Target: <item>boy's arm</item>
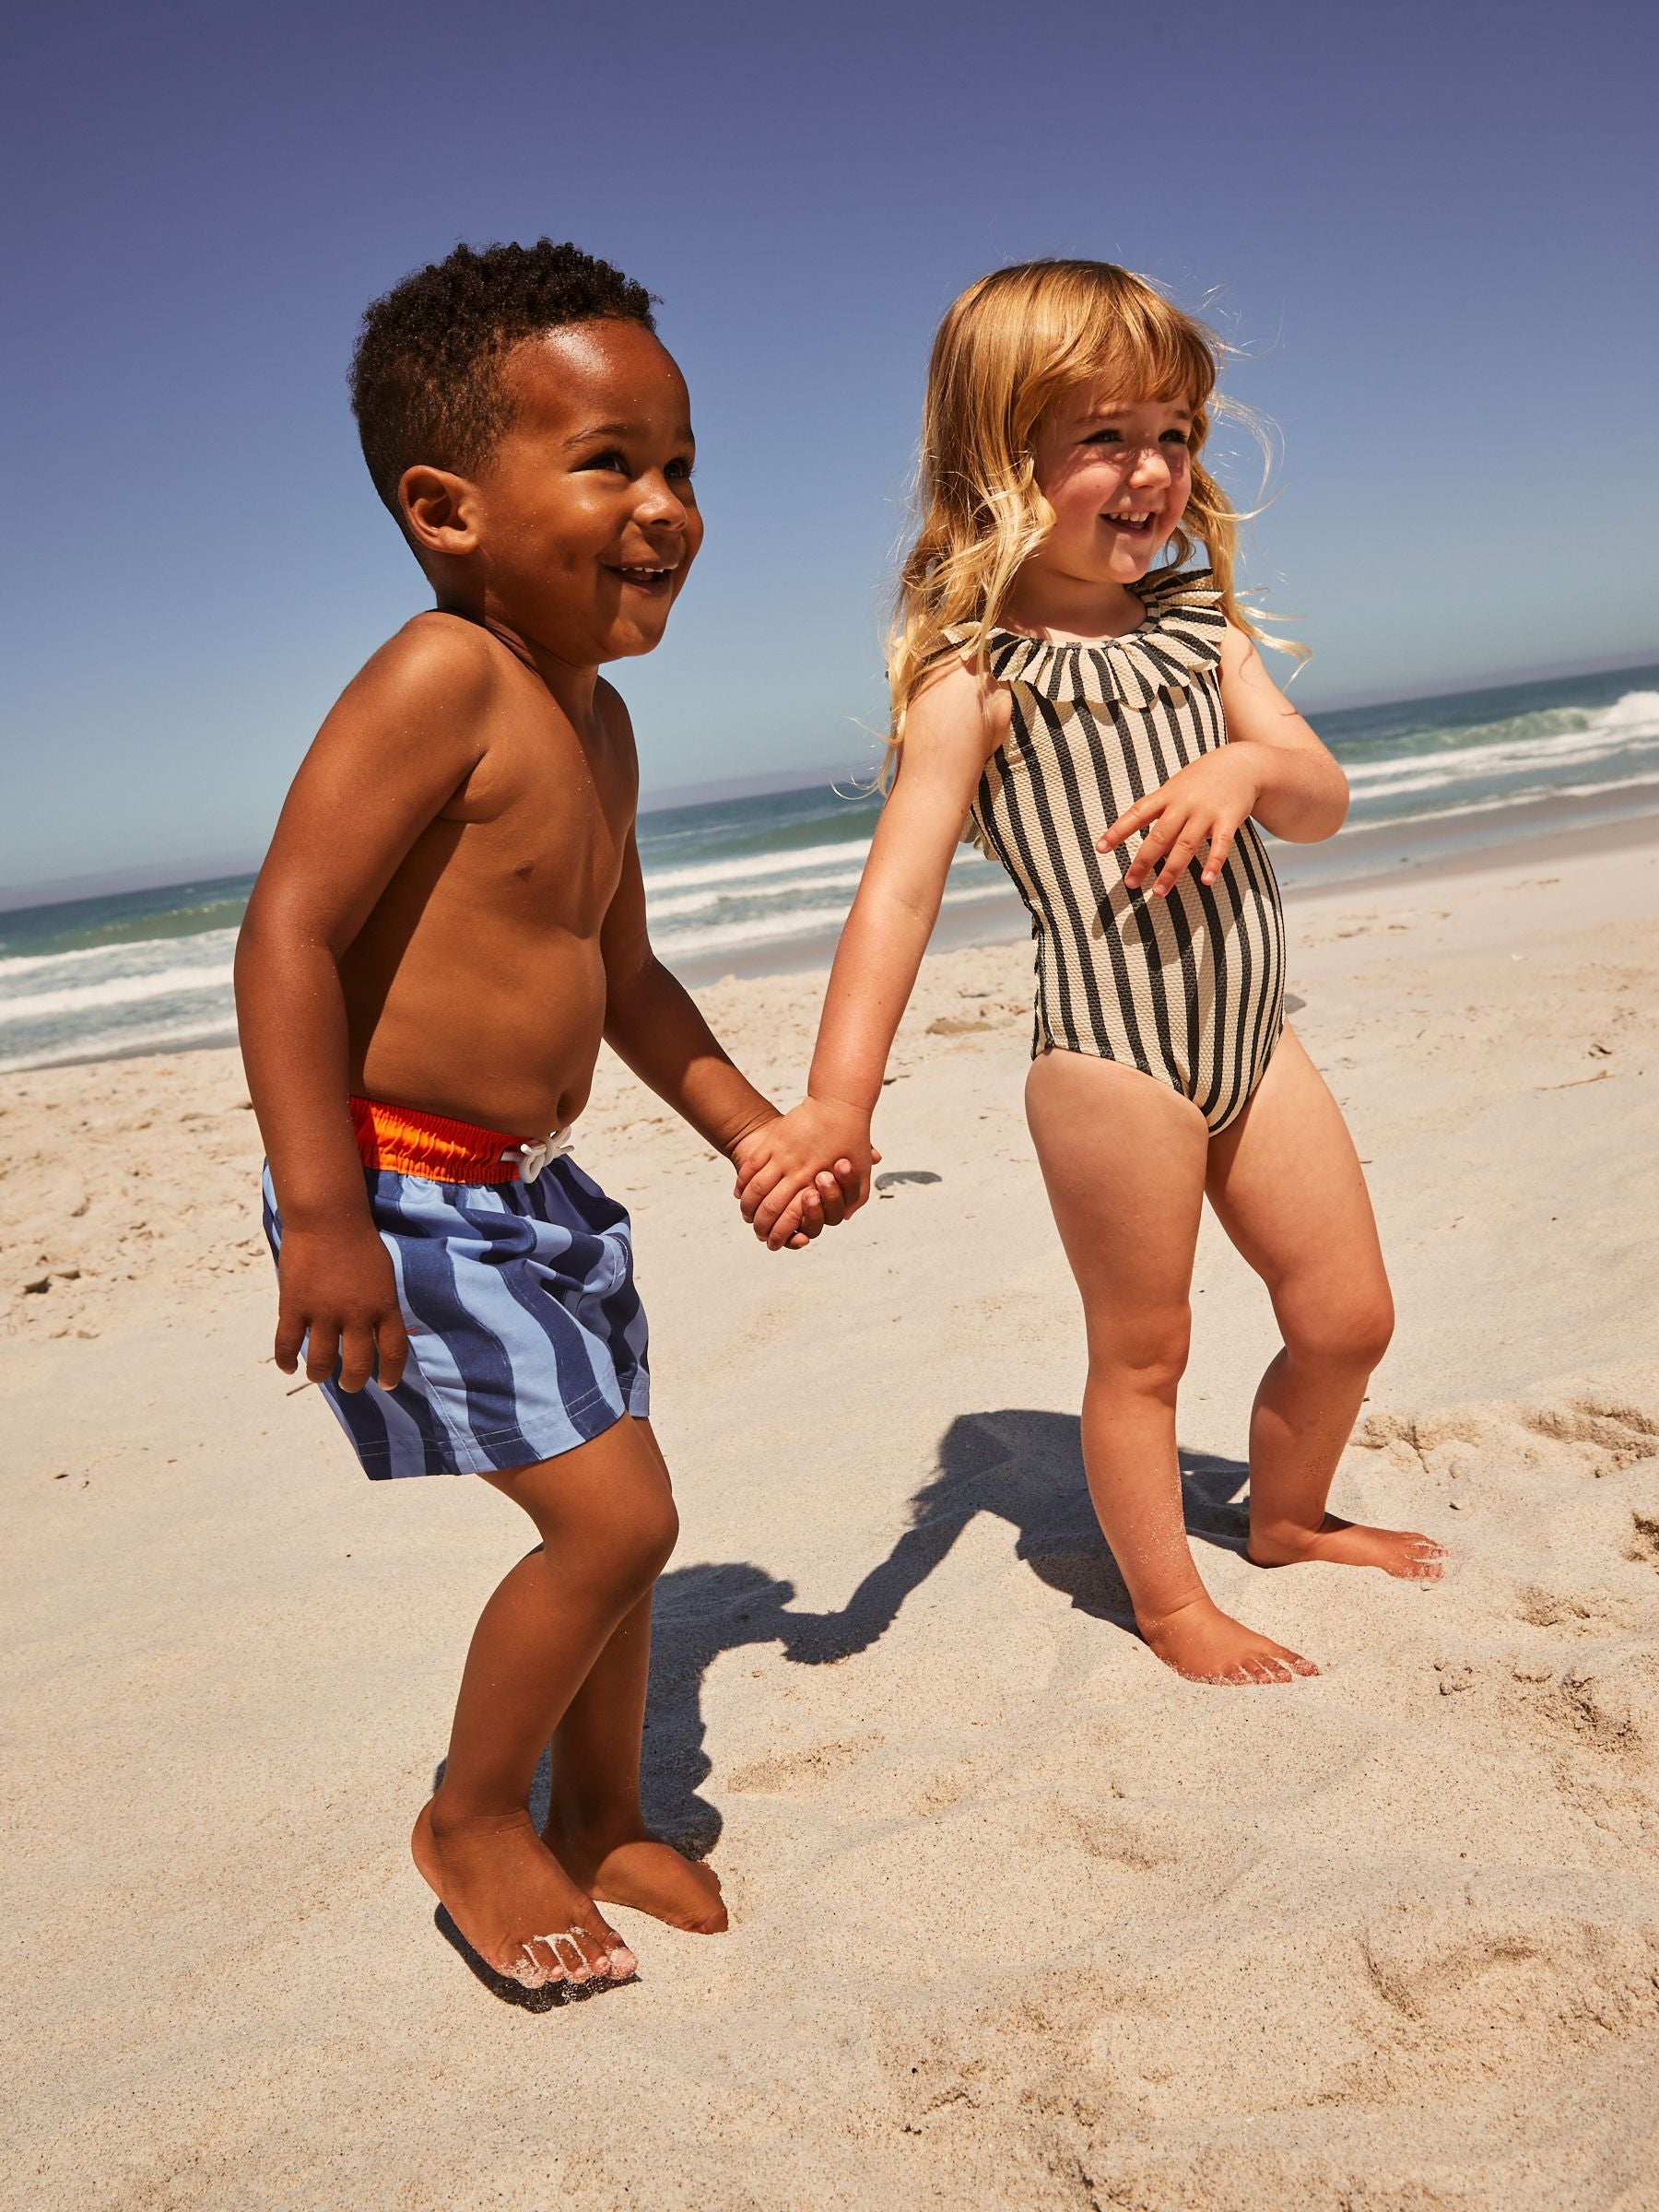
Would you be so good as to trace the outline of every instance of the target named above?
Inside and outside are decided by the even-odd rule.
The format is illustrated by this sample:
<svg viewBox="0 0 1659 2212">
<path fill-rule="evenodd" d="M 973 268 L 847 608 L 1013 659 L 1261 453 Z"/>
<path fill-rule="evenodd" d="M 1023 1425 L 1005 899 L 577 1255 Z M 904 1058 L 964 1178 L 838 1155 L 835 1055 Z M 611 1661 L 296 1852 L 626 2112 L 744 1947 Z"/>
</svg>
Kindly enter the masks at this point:
<svg viewBox="0 0 1659 2212">
<path fill-rule="evenodd" d="M 806 1101 L 761 1134 L 745 1165 L 740 1190 L 742 1210 L 759 1236 L 773 1243 L 791 1228 L 790 1205 L 815 1170 L 839 1155 L 868 1162 L 871 1116 L 881 1091 L 888 1058 L 940 908 L 947 876 L 980 774 L 1007 727 L 1007 694 L 959 664 L 951 666 L 919 696 L 909 712 L 897 778 L 879 818 L 859 888 L 838 945 L 820 1022 Z M 859 1186 L 858 1204 L 868 1198 L 867 1164 Z"/>
<path fill-rule="evenodd" d="M 735 1067 L 682 984 L 656 958 L 649 940 L 642 876 L 634 833 L 629 830 L 619 885 L 602 928 L 601 944 L 606 976 L 606 1041 L 644 1083 L 742 1171 L 759 1130 L 778 1118 L 777 1110 Z M 821 1175 L 807 1200 L 799 1233 L 787 1240 L 797 1246 L 842 1218 L 846 1203 L 834 1173 Z M 851 1193 L 857 1182 L 852 1162 L 841 1160 L 838 1168 Z"/>
<path fill-rule="evenodd" d="M 482 757 L 481 729 L 493 675 L 482 644 L 457 625 L 425 622 L 402 633 L 370 662 L 329 715 L 294 781 L 243 921 L 236 954 L 236 994 L 242 1055 L 283 1221 L 276 1362 L 290 1373 L 308 1334 L 307 1377 L 324 1380 L 340 1356 L 342 1387 L 359 1389 L 376 1370 L 387 1388 L 400 1378 L 407 1350 L 389 1259 L 372 1226 L 348 1108 L 347 1025 L 337 966 L 404 856 Z"/>
</svg>

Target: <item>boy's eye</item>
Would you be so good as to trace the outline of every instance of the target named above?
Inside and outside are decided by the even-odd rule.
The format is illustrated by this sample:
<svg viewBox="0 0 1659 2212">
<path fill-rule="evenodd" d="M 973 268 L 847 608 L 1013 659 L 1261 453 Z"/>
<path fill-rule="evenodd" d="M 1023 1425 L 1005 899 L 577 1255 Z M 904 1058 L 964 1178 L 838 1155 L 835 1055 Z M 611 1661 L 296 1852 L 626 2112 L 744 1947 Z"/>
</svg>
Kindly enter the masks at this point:
<svg viewBox="0 0 1659 2212">
<path fill-rule="evenodd" d="M 593 455 L 582 464 L 583 469 L 595 469 L 614 471 L 626 475 L 629 473 L 627 460 L 620 451 L 612 449 Z"/>
<path fill-rule="evenodd" d="M 671 477 L 688 480 L 694 473 L 694 465 L 688 458 L 680 458 L 670 463 L 665 473 Z"/>
</svg>

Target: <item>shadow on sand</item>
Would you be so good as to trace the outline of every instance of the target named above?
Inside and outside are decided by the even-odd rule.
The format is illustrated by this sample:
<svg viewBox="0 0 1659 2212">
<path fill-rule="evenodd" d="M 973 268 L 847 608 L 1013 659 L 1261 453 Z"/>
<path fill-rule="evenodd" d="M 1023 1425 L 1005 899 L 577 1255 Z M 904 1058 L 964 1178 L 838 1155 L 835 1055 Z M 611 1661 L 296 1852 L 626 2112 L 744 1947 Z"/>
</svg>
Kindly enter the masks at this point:
<svg viewBox="0 0 1659 2212">
<path fill-rule="evenodd" d="M 853 1657 L 877 1642 L 977 1514 L 994 1514 L 1016 1531 L 1016 1553 L 1048 1587 L 1066 1596 L 1074 1608 L 1133 1635 L 1129 1601 L 1095 1520 L 1085 1482 L 1077 1417 L 1018 1407 L 957 1418 L 941 1441 L 938 1473 L 912 1500 L 912 1524 L 838 1610 L 814 1614 L 793 1609 L 794 1585 L 746 1562 L 695 1565 L 665 1572 L 657 1585 L 653 1619 L 653 1653 L 642 1761 L 643 1803 L 649 1825 L 691 1856 L 706 1857 L 722 1834 L 723 1816 L 700 1791 L 713 1768 L 705 1749 L 702 1685 L 709 1669 L 724 1653 L 775 1643 L 794 1665 L 827 1665 Z M 1241 1552 L 1247 1533 L 1244 1464 L 1181 1453 L 1187 1531 L 1199 1541 Z M 440 1906 L 434 1923 L 484 1986 L 504 2003 L 546 2012 L 625 1985 L 607 1982 L 527 1991 L 487 1966 Z M 538 1829 L 546 1820 L 550 1783 L 549 1755 L 545 1752 L 533 1785 L 530 1810 Z"/>
<path fill-rule="evenodd" d="M 707 1855 L 721 1834 L 722 1816 L 700 1791 L 712 1768 L 706 1751 L 700 1688 L 708 1670 L 724 1652 L 781 1643 L 784 1659 L 802 1665 L 836 1664 L 872 1647 L 977 1515 L 987 1512 L 1006 1521 L 1016 1533 L 1016 1553 L 1046 1585 L 1069 1598 L 1073 1607 L 1133 1635 L 1133 1611 L 1093 1514 L 1084 1477 L 1077 1418 L 1048 1411 L 1006 1409 L 955 1418 L 940 1444 L 938 1474 L 912 1500 L 912 1525 L 837 1611 L 816 1614 L 794 1610 L 794 1585 L 746 1562 L 672 1569 L 657 1584 L 643 1765 L 644 1804 L 652 1826 L 694 1856 Z M 1241 1552 L 1247 1532 L 1245 1465 L 1182 1452 L 1181 1458 L 1188 1533 L 1200 1541 Z"/>
</svg>

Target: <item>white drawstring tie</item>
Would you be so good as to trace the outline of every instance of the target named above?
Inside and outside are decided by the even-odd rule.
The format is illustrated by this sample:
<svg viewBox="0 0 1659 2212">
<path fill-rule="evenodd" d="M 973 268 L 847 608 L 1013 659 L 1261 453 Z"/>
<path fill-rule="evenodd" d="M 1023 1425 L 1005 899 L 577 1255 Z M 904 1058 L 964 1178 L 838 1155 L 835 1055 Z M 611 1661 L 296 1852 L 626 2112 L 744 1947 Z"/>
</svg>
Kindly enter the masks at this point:
<svg viewBox="0 0 1659 2212">
<path fill-rule="evenodd" d="M 554 1131 L 544 1140 L 535 1143 L 525 1143 L 500 1155 L 502 1160 L 516 1160 L 519 1168 L 519 1180 L 526 1184 L 537 1179 L 554 1158 L 567 1155 L 572 1150 L 573 1134 L 571 1125 L 567 1124 Z"/>
</svg>

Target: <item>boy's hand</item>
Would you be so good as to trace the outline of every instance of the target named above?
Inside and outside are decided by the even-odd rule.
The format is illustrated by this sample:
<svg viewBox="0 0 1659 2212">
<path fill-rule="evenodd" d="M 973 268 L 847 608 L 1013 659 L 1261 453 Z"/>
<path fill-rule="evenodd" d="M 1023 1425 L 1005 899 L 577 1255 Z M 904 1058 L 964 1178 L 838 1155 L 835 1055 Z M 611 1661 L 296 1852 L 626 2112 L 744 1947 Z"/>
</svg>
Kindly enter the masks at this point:
<svg viewBox="0 0 1659 2212">
<path fill-rule="evenodd" d="M 278 1262 L 279 1313 L 275 1344 L 275 1361 L 284 1373 L 295 1373 L 301 1347 L 305 1343 L 307 1380 L 316 1383 L 329 1379 L 340 1361 L 339 1387 L 348 1392 L 359 1391 L 372 1375 L 388 1391 L 401 1381 L 409 1349 L 390 1256 L 375 1231 L 358 1228 L 305 1230 L 287 1227 L 282 1239 Z"/>
<path fill-rule="evenodd" d="M 845 1218 L 868 1200 L 871 1171 L 880 1157 L 870 1146 L 870 1115 L 840 1100 L 811 1098 L 759 1131 L 740 1161 L 736 1195 L 745 1218 L 771 1250 L 791 1243 L 816 1206 L 830 1207 L 825 1183 L 830 1181 Z"/>
<path fill-rule="evenodd" d="M 1217 879 L 1241 824 L 1251 815 L 1260 796 L 1261 782 L 1244 746 L 1230 743 L 1201 756 L 1119 817 L 1096 841 L 1096 850 L 1108 853 L 1138 830 L 1147 832 L 1123 877 L 1125 888 L 1135 891 L 1159 870 L 1152 896 L 1166 898 L 1201 844 L 1208 846 L 1201 878 L 1206 886 Z"/>
<path fill-rule="evenodd" d="M 781 1223 L 772 1249 L 802 1249 L 818 1238 L 826 1226 L 839 1226 L 858 1203 L 858 1176 L 851 1160 L 841 1158 L 831 1168 L 819 1171 L 801 1192 L 787 1221 Z M 738 1173 L 736 1194 L 741 1198 L 746 1182 L 767 1155 L 763 1141 L 784 1117 L 773 1113 L 770 1120 L 737 1141 L 730 1152 Z"/>
</svg>

